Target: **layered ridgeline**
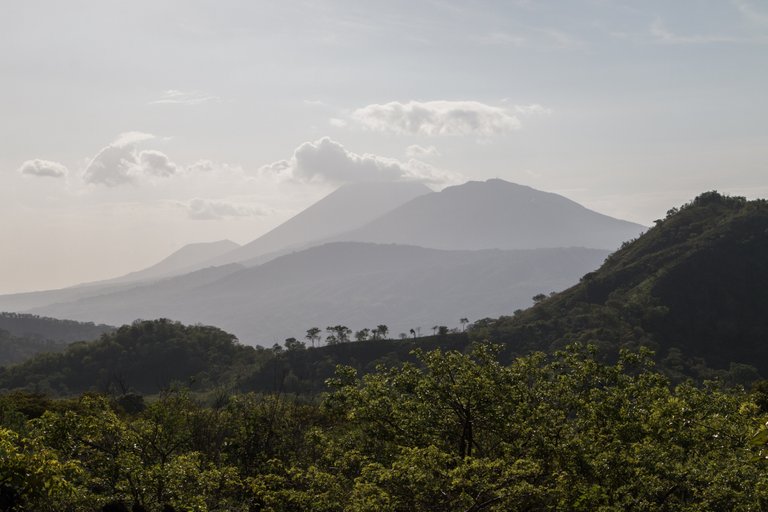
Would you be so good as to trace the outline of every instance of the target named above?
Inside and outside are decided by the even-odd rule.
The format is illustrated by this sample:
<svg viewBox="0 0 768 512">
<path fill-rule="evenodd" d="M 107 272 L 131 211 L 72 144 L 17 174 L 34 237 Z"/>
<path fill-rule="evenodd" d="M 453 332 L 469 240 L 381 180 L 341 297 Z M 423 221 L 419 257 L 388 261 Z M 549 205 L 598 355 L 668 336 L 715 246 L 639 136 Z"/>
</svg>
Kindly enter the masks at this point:
<svg viewBox="0 0 768 512">
<path fill-rule="evenodd" d="M 256 267 L 245 267 L 236 264 L 211 268 L 123 291 L 37 309 L 36 313 L 63 318 L 91 319 L 114 324 L 130 323 L 133 319 L 166 317 L 188 323 L 202 323 L 218 326 L 237 335 L 244 343 L 270 346 L 292 336 L 299 338 L 308 327 L 343 324 L 355 329 L 386 323 L 395 334 L 421 328 L 425 333 L 434 325 L 458 326 L 459 319 L 504 314 L 530 304 L 532 294 L 562 289 L 577 281 L 580 276 L 598 266 L 609 255 L 607 251 L 580 248 L 509 251 L 444 251 L 408 246 L 338 242 L 286 255 Z"/>
<path fill-rule="evenodd" d="M 103 334 L 113 331 L 114 327 L 102 325 L 49 318 L 26 314 L 6 313 L 0 313 L 0 366 L 15 364 L 27 359 L 38 353 L 62 351 L 71 342 L 96 339 Z"/>
<path fill-rule="evenodd" d="M 112 283 L 149 281 L 186 273 L 197 270 L 202 267 L 209 266 L 207 262 L 237 249 L 241 246 L 229 240 L 222 240 L 213 242 L 188 244 L 152 266 L 105 282 Z"/>
<path fill-rule="evenodd" d="M 82 298 L 93 297 L 126 289 L 138 284 L 152 282 L 171 276 L 186 273 L 202 267 L 209 266 L 205 263 L 212 258 L 229 252 L 240 246 L 228 240 L 217 241 L 217 242 L 189 244 L 174 252 L 159 262 L 147 268 L 118 277 L 112 279 L 53 290 L 4 295 L 0 295 L 0 311 L 16 311 L 21 312 L 55 303 L 75 301 Z"/>
<path fill-rule="evenodd" d="M 432 192 L 426 185 L 415 183 L 361 183 L 344 185 L 330 194 L 272 230 L 242 247 L 228 240 L 206 243 L 194 243 L 186 245 L 154 265 L 112 279 L 55 290 L 4 295 L 0 295 L 0 311 L 27 311 L 53 304 L 70 302 L 129 289 L 138 284 L 143 284 L 212 267 L 247 261 L 251 265 L 263 262 L 282 254 L 292 247 L 305 246 L 311 241 L 328 237 L 358 227 L 416 197 Z"/>
<path fill-rule="evenodd" d="M 289 250 L 306 246 L 361 226 L 416 198 L 433 193 L 428 187 L 421 183 L 401 182 L 365 182 L 344 185 L 275 228 L 242 247 L 207 262 L 208 266 L 232 263 L 259 264 Z"/>
<path fill-rule="evenodd" d="M 363 184 L 343 187 L 261 238 L 200 264 L 201 270 L 152 282 L 131 282 L 112 289 L 100 288 L 90 295 L 78 291 L 76 296 L 32 294 L 42 300 L 34 303 L 29 296 L 22 297 L 25 311 L 59 317 L 122 324 L 138 318 L 168 317 L 188 322 L 201 322 L 220 326 L 237 334 L 245 343 L 270 345 L 297 334 L 310 323 L 346 324 L 354 328 L 384 321 L 397 331 L 442 324 L 456 325 L 458 318 L 501 314 L 529 305 L 531 294 L 561 290 L 598 265 L 607 252 L 640 233 L 644 227 L 595 213 L 563 197 L 496 179 L 450 187 L 437 194 L 418 184 Z M 14 297 L 0 298 L 0 307 L 7 307 Z M 397 247 L 370 244 L 410 244 Z M 490 251 L 471 255 L 467 251 Z"/>
<path fill-rule="evenodd" d="M 690 376 L 701 379 L 721 376 L 735 383 L 746 384 L 760 376 L 768 376 L 768 316 L 765 309 L 768 299 L 768 203 L 706 193 L 669 215 L 637 240 L 625 244 L 597 270 L 586 274 L 579 284 L 553 296 L 538 295 L 535 306 L 511 316 L 476 320 L 464 333 L 420 337 L 416 339 L 352 342 L 312 349 L 293 344 L 286 350 L 255 350 L 248 347 L 237 347 L 238 358 L 252 362 L 231 372 L 221 360 L 215 360 L 211 371 L 198 370 L 193 383 L 214 381 L 241 390 L 315 392 L 323 389 L 325 380 L 333 375 L 336 364 L 348 364 L 363 372 L 372 371 L 378 363 L 393 365 L 409 358 L 412 348 L 432 349 L 438 347 L 463 350 L 473 341 L 487 340 L 504 345 L 504 359 L 536 350 L 554 351 L 574 342 L 596 344 L 602 353 L 612 357 L 621 348 L 646 346 L 656 351 L 656 359 L 661 369 L 674 377 Z M 135 336 L 113 336 L 97 343 L 74 346 L 66 354 L 40 357 L 0 374 L 0 388 L 34 387 L 46 376 L 57 374 L 55 382 L 47 380 L 52 389 L 76 392 L 108 386 L 110 374 L 127 374 L 119 364 L 130 365 L 140 377 L 142 364 L 152 364 L 152 351 L 167 352 L 164 341 L 139 349 L 129 347 L 148 343 L 141 333 L 151 327 L 122 328 Z M 185 349 L 183 338 L 193 345 L 204 337 L 193 329 L 185 337 L 167 329 L 178 362 L 216 355 L 198 348 Z M 195 374 L 178 375 L 177 380 L 184 382 Z M 72 380 L 78 375 L 92 375 L 81 382 Z M 208 329 L 205 336 L 226 337 Z M 333 325 L 330 318 L 317 326 Z M 84 370 L 82 360 L 93 366 Z M 113 352 L 123 359 L 111 360 Z M 191 357 L 188 353 L 209 355 Z M 302 341 L 304 332 L 296 335 Z"/>
<path fill-rule="evenodd" d="M 768 203 L 764 200 L 747 201 L 739 197 L 728 197 L 709 191 L 679 209 L 672 209 L 664 219 L 637 240 L 624 246 L 609 257 L 599 270 L 586 274 L 578 285 L 549 298 L 539 297 L 540 303 L 520 314 L 476 323 L 473 334 L 474 339 L 488 338 L 505 343 L 515 354 L 534 349 L 553 350 L 575 341 L 595 343 L 605 350 L 644 345 L 654 349 L 661 364 L 672 373 L 693 375 L 705 378 L 712 375 L 710 368 L 730 369 L 746 380 L 755 376 L 754 370 L 742 365 L 754 366 L 764 377 L 768 377 Z"/>
</svg>

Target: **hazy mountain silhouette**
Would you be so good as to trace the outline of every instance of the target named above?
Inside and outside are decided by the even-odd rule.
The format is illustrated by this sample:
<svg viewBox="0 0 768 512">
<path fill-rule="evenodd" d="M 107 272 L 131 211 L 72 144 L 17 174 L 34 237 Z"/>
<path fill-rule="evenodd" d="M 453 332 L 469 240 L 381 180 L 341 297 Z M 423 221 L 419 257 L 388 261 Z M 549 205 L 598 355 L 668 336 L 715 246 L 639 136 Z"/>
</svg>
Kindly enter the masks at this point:
<svg viewBox="0 0 768 512">
<path fill-rule="evenodd" d="M 483 182 L 471 181 L 462 185 L 449 187 L 440 192 L 419 197 L 357 229 L 332 238 L 335 241 L 350 241 L 403 244 L 442 249 L 527 249 L 551 247 L 588 247 L 614 250 L 623 242 L 638 236 L 646 228 L 641 225 L 617 219 L 592 211 L 565 197 L 497 179 L 493 179 Z"/>
<path fill-rule="evenodd" d="M 137 285 L 170 276 L 182 274 L 196 270 L 204 262 L 239 247 L 237 243 L 227 240 L 217 242 L 189 244 L 176 251 L 156 264 L 142 270 L 111 279 L 90 283 L 86 283 L 61 289 L 0 295 L 0 311 L 22 311 L 37 308 L 56 303 L 76 301 L 83 298 L 93 297 L 128 289 Z"/>
<path fill-rule="evenodd" d="M 419 196 L 434 193 L 422 183 L 406 182 L 364 182 L 344 185 L 275 228 L 251 242 L 224 255 L 207 261 L 207 265 L 217 265 L 238 262 L 242 262 L 305 245 L 310 242 L 323 239 L 359 227 L 372 220 Z"/>
<path fill-rule="evenodd" d="M 245 268 L 234 265 L 209 269 L 110 294 L 34 309 L 34 313 L 66 318 L 121 324 L 140 318 L 168 317 L 191 323 L 200 322 L 219 326 L 238 335 L 244 343 L 273 344 L 291 336 L 301 337 L 308 327 L 344 324 L 356 329 L 386 322 L 395 334 L 421 326 L 425 331 L 438 324 L 457 326 L 459 318 L 505 314 L 530 304 L 532 294 L 562 289 L 576 282 L 581 275 L 596 268 L 607 255 L 607 251 L 575 248 L 510 251 L 445 251 L 406 246 L 351 243 L 332 243 L 283 256 L 257 267 Z"/>
<path fill-rule="evenodd" d="M 589 210 L 561 196 L 496 179 L 483 182 L 471 182 L 435 193 L 420 183 L 365 183 L 345 185 L 271 231 L 246 245 L 230 250 L 234 244 L 228 241 L 187 246 L 152 267 L 111 280 L 59 290 L 0 296 L 0 310 L 17 311 L 47 311 L 46 306 L 62 303 L 71 303 L 98 296 L 115 294 L 148 284 L 153 280 L 234 262 L 255 266 L 296 251 L 332 241 L 353 241 L 422 246 L 431 248 L 456 250 L 579 247 L 614 249 L 622 242 L 637 236 L 644 228 L 640 225 L 615 219 Z M 142 317 L 153 318 L 161 314 L 145 308 Z M 96 321 L 102 317 L 86 315 L 73 317 Z M 100 299 L 92 300 L 95 308 Z M 180 316 L 181 320 L 198 321 Z"/>
<path fill-rule="evenodd" d="M 213 242 L 193 243 L 184 246 L 159 262 L 142 270 L 133 272 L 120 277 L 100 282 L 104 284 L 111 283 L 145 281 L 182 274 L 199 269 L 201 265 L 212 259 L 228 253 L 240 247 L 240 245 L 229 240 L 221 240 Z"/>
</svg>

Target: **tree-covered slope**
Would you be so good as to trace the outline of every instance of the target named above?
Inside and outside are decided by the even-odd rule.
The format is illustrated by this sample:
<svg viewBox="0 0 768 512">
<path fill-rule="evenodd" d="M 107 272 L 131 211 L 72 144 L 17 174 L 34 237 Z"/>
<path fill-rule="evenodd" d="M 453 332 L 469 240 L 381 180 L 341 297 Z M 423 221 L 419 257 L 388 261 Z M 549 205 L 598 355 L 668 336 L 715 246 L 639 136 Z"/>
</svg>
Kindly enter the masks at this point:
<svg viewBox="0 0 768 512">
<path fill-rule="evenodd" d="M 768 374 L 768 203 L 763 200 L 751 201 L 710 192 L 701 195 L 681 208 L 670 210 L 667 216 L 637 240 L 625 244 L 607 259 L 601 268 L 584 276 L 579 284 L 549 298 L 540 297 L 537 305 L 517 315 L 476 323 L 473 337 L 502 341 L 515 353 L 536 349 L 552 349 L 577 340 L 595 342 L 606 349 L 643 344 L 655 349 L 658 356 L 671 371 L 694 373 L 704 367 L 725 368 L 732 362 L 753 365 L 764 375 Z"/>
<path fill-rule="evenodd" d="M 103 333 L 114 331 L 114 327 L 108 325 L 38 316 L 37 315 L 2 312 L 0 316 L 0 329 L 4 330 L 15 336 L 30 338 L 36 338 L 59 342 L 70 342 L 96 339 Z"/>
<path fill-rule="evenodd" d="M 0 389 L 23 388 L 56 394 L 74 394 L 87 391 L 155 393 L 177 382 L 195 388 L 209 389 L 219 385 L 227 385 L 241 367 L 257 365 L 257 351 L 249 347 L 240 346 L 234 336 L 217 328 L 199 325 L 187 326 L 164 319 L 125 325 L 93 342 L 72 344 L 64 352 L 43 354 L 16 366 L 0 369 Z"/>
<path fill-rule="evenodd" d="M 46 352 L 57 352 L 63 350 L 69 342 L 82 340 L 92 340 L 98 338 L 101 334 L 115 330 L 111 326 L 57 319 L 27 314 L 7 313 L 0 313 L 0 366 L 12 365 L 26 360 L 39 353 Z"/>
</svg>

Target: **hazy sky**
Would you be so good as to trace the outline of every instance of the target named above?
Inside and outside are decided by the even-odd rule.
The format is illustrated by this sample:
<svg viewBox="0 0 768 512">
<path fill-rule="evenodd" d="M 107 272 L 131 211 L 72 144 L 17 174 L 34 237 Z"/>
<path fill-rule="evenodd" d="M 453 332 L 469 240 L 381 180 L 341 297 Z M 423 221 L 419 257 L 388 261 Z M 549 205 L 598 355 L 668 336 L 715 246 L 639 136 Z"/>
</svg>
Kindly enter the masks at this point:
<svg viewBox="0 0 768 512">
<path fill-rule="evenodd" d="M 563 194 L 603 213 L 646 224 L 703 191 L 712 189 L 754 197 L 768 197 L 768 2 L 743 0 L 398 1 L 104 1 L 23 1 L 0 3 L 0 293 L 50 288 L 114 276 L 150 265 L 186 243 L 228 238 L 244 244 L 347 181 L 366 179 L 421 179 L 436 188 L 470 179 L 500 178 Z"/>
</svg>

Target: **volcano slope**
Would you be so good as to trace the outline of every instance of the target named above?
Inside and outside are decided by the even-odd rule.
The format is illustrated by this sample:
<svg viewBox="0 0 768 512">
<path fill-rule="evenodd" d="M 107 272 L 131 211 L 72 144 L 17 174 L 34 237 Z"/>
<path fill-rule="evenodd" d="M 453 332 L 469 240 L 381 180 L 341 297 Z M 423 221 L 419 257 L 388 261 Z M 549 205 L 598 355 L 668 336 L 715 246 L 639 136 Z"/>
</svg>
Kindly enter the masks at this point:
<svg viewBox="0 0 768 512">
<path fill-rule="evenodd" d="M 707 378 L 717 374 L 711 369 L 729 369 L 732 374 L 743 373 L 742 378 L 755 377 L 753 367 L 764 376 L 768 375 L 768 202 L 721 195 L 716 192 L 706 192 L 679 209 L 674 208 L 650 230 L 636 240 L 626 243 L 608 258 L 598 270 L 585 275 L 577 285 L 549 297 L 539 296 L 533 307 L 514 315 L 477 321 L 472 330 L 472 339 L 488 339 L 505 344 L 508 355 L 535 350 L 555 350 L 573 342 L 592 343 L 607 354 L 615 354 L 619 349 L 645 346 L 654 350 L 662 367 L 671 374 Z"/>
</svg>

